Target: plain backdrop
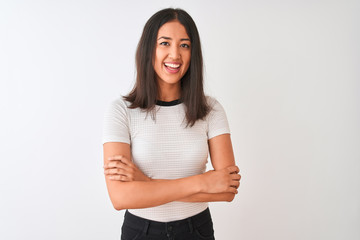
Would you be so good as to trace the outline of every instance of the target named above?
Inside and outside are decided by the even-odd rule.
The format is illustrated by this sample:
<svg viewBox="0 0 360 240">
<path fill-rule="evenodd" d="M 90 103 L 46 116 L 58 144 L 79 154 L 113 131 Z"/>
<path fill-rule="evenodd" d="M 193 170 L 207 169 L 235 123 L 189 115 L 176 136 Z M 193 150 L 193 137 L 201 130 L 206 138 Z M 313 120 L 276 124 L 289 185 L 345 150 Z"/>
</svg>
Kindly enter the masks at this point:
<svg viewBox="0 0 360 240">
<path fill-rule="evenodd" d="M 130 91 L 135 80 L 134 60 L 135 50 L 145 22 L 154 12 L 167 7 L 179 7 L 188 11 L 198 25 L 204 53 L 206 93 L 217 98 L 226 110 L 232 134 L 233 147 L 242 178 L 239 193 L 234 201 L 210 204 L 217 239 L 278 240 L 360 239 L 360 46 L 360 1 L 331 0 L 327 1 L 269 1 L 265 0 L 233 1 L 196 1 L 192 0 L 170 1 L 150 1 L 70 0 L 56 1 L 36 0 L 32 1 L 4 0 L 0 2 L 0 155 L 0 239 L 35 239 L 39 240 L 88 239 L 119 239 L 124 212 L 114 210 L 108 196 L 104 179 L 101 137 L 104 111 L 112 100 Z"/>
</svg>

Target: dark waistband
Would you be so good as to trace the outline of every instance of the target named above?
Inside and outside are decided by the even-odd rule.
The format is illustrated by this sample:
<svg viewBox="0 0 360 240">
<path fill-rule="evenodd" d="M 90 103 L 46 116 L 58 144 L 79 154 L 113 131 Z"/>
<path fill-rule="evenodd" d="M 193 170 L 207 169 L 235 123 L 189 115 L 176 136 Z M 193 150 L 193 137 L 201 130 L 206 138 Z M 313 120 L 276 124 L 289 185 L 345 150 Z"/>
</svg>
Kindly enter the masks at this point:
<svg viewBox="0 0 360 240">
<path fill-rule="evenodd" d="M 207 209 L 200 213 L 186 219 L 168 222 L 161 222 L 150 220 L 136 216 L 132 214 L 126 210 L 124 218 L 124 225 L 139 231 L 143 231 L 146 234 L 165 234 L 171 232 L 181 232 L 188 231 L 192 232 L 193 228 L 196 228 L 209 221 L 212 221 L 210 212 L 208 207 Z"/>
</svg>

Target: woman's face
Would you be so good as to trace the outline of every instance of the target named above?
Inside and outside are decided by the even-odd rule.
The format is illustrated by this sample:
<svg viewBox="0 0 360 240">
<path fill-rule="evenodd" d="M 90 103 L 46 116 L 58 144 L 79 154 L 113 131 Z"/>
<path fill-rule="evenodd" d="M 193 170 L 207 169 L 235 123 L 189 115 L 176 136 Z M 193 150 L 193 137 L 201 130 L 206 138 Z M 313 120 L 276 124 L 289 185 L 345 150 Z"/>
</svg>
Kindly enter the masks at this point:
<svg viewBox="0 0 360 240">
<path fill-rule="evenodd" d="M 189 67 L 191 56 L 191 44 L 190 39 L 184 27 L 179 21 L 175 20 L 174 21 L 168 22 L 161 26 L 158 32 L 156 45 L 155 50 L 154 65 L 154 69 L 156 73 L 159 86 L 164 86 L 164 84 L 169 84 L 174 85 L 178 84 L 180 87 L 180 80 L 184 75 L 187 71 Z"/>
</svg>

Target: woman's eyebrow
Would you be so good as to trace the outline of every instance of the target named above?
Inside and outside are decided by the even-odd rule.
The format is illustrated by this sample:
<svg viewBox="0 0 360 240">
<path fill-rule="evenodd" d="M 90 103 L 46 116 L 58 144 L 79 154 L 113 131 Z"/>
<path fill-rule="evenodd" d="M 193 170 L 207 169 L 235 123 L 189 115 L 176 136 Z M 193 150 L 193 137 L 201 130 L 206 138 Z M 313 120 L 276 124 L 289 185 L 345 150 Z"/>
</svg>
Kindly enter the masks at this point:
<svg viewBox="0 0 360 240">
<path fill-rule="evenodd" d="M 161 39 L 172 40 L 172 38 L 164 36 L 160 36 L 162 37 L 158 38 L 159 41 Z M 180 41 L 190 41 L 190 39 L 188 38 L 184 38 L 180 39 Z"/>
<path fill-rule="evenodd" d="M 163 39 L 161 38 L 168 40 L 173 40 L 169 37 L 161 36 L 163 37 L 158 38 L 158 40 Z"/>
</svg>

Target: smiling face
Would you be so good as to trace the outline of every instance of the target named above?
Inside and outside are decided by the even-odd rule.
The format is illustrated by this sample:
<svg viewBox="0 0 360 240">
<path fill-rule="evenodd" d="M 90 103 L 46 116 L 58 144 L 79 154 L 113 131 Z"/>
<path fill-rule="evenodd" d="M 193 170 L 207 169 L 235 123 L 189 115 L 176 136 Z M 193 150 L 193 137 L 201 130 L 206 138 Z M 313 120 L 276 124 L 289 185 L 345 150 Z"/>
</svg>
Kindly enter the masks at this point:
<svg viewBox="0 0 360 240">
<path fill-rule="evenodd" d="M 188 35 L 184 26 L 178 21 L 174 20 L 175 21 L 168 22 L 161 26 L 158 32 L 156 45 L 155 50 L 154 63 L 153 63 L 159 87 L 162 88 L 168 85 L 176 86 L 180 89 L 180 79 L 184 76 L 188 69 L 190 64 L 191 54 L 191 44 L 190 39 Z"/>
</svg>

